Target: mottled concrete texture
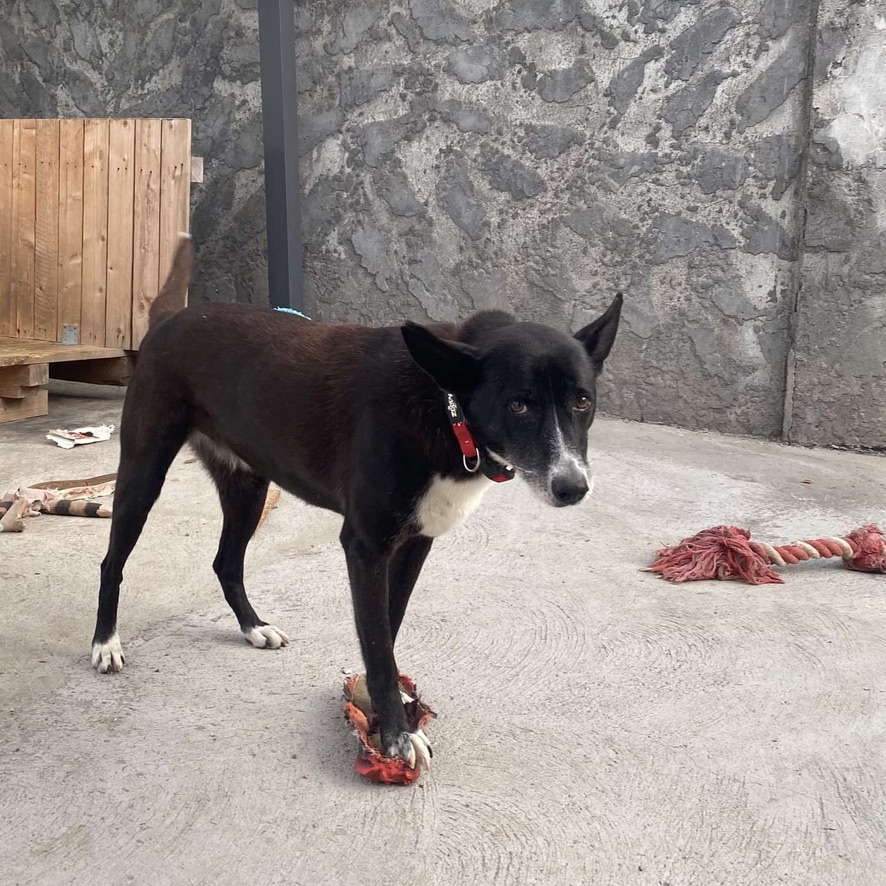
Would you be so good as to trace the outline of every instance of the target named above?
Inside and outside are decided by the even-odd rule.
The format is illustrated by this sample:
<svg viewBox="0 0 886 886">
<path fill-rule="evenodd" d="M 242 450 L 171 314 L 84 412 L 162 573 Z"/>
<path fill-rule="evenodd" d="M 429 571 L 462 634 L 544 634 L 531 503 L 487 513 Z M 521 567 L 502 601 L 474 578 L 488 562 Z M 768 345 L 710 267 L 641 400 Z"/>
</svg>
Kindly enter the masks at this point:
<svg viewBox="0 0 886 886">
<path fill-rule="evenodd" d="M 632 0 L 611 4 L 579 0 L 299 0 L 296 11 L 307 308 L 315 318 L 373 323 L 448 320 L 487 307 L 508 307 L 523 317 L 577 329 L 604 307 L 618 288 L 626 292 L 625 321 L 602 391 L 606 410 L 628 418 L 827 444 L 886 446 L 884 243 L 886 224 L 886 17 L 880 3 L 820 0 Z M 207 182 L 194 189 L 194 228 L 202 255 L 193 297 L 262 302 L 267 299 L 255 0 L 143 0 L 125 7 L 108 0 L 85 9 L 69 0 L 14 0 L 0 24 L 0 112 L 10 114 L 186 114 L 194 117 L 195 150 L 207 159 Z"/>
<path fill-rule="evenodd" d="M 800 442 L 838 443 L 850 446 L 886 446 L 886 7 L 881 3 L 845 4 L 836 0 L 822 0 L 819 15 L 819 43 L 834 48 L 817 64 L 812 106 L 812 143 L 809 151 L 807 217 L 799 299 L 790 439 Z"/>
<path fill-rule="evenodd" d="M 327 319 L 378 322 L 449 320 L 489 306 L 514 309 L 520 316 L 576 329 L 603 308 L 619 288 L 627 293 L 624 327 L 603 390 L 605 409 L 626 417 L 770 436 L 781 434 L 798 237 L 795 197 L 801 155 L 810 10 L 801 3 L 744 0 L 731 4 L 660 2 L 593 4 L 578 0 L 460 0 L 417 0 L 390 4 L 322 0 L 301 6 L 297 52 L 311 84 L 300 112 L 309 127 L 329 123 L 303 158 L 309 309 Z"/>
</svg>

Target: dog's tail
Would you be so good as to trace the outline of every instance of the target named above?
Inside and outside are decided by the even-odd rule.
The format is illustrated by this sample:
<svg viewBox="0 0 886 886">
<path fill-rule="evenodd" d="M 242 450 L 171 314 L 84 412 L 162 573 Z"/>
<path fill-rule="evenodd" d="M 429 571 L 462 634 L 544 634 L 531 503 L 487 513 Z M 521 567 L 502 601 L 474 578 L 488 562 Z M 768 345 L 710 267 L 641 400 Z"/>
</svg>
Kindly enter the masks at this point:
<svg viewBox="0 0 886 886">
<path fill-rule="evenodd" d="M 185 307 L 185 299 L 191 276 L 194 254 L 193 242 L 189 234 L 181 233 L 179 245 L 173 260 L 171 270 L 161 290 L 151 304 L 149 311 L 149 328 L 153 328 L 166 318 L 171 316 Z"/>
</svg>

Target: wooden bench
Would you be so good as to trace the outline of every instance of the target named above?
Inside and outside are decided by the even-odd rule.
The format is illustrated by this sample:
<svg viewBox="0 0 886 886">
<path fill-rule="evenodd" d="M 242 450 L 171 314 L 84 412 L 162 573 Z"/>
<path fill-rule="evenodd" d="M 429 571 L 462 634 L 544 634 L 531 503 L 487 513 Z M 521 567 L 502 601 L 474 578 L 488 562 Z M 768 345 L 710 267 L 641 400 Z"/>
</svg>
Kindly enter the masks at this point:
<svg viewBox="0 0 886 886">
<path fill-rule="evenodd" d="M 133 354 L 123 349 L 81 345 L 65 345 L 35 340 L 6 338 L 0 337 L 0 422 L 20 420 L 48 414 L 48 382 L 50 377 L 67 380 L 101 384 L 126 385 L 131 375 L 135 361 Z"/>
</svg>

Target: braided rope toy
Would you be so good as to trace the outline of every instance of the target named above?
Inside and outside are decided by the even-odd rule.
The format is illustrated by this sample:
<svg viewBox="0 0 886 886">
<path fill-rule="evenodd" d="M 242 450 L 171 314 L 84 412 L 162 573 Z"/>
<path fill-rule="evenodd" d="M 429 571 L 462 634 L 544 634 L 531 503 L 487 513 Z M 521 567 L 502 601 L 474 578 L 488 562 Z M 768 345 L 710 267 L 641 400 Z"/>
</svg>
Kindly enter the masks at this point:
<svg viewBox="0 0 886 886">
<path fill-rule="evenodd" d="M 882 530 L 876 525 L 868 524 L 842 537 L 829 537 L 778 545 L 751 541 L 749 530 L 727 526 L 718 526 L 682 540 L 679 544 L 660 549 L 653 564 L 644 571 L 654 572 L 673 583 L 708 579 L 725 580 L 742 580 L 752 584 L 783 583 L 783 578 L 772 568 L 793 565 L 810 560 L 841 557 L 847 569 L 861 572 L 886 573 L 886 539 Z"/>
<path fill-rule="evenodd" d="M 360 743 L 358 757 L 354 765 L 354 770 L 369 781 L 387 784 L 413 784 L 422 774 L 422 764 L 416 761 L 411 765 L 403 759 L 385 756 L 382 752 L 381 737 L 364 675 L 354 674 L 344 684 L 344 709 L 345 715 Z M 399 677 L 400 692 L 410 731 L 423 733 L 424 727 L 437 716 L 421 699 L 412 678 L 401 673 Z M 430 760 L 424 759 L 424 768 L 429 768 Z"/>
</svg>

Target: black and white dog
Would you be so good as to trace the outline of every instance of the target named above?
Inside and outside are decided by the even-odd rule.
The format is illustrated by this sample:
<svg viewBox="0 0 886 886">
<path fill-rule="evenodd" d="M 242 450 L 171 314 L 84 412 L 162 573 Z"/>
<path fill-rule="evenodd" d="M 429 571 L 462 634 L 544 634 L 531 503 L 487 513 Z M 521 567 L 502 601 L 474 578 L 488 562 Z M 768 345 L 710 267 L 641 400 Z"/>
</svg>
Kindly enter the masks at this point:
<svg viewBox="0 0 886 886">
<path fill-rule="evenodd" d="M 429 752 L 424 734 L 409 732 L 399 691 L 394 645 L 411 593 L 434 540 L 467 517 L 492 485 L 518 473 L 549 505 L 575 505 L 588 493 L 587 436 L 596 409 L 595 381 L 615 340 L 622 300 L 620 294 L 603 315 L 573 336 L 496 311 L 479 313 L 462 324 L 381 328 L 316 323 L 270 310 L 234 304 L 198 304 L 179 311 L 190 278 L 193 250 L 190 239 L 182 239 L 169 279 L 151 307 L 151 328 L 142 345 L 123 409 L 120 459 L 108 552 L 103 562 L 92 662 L 102 673 L 122 670 L 124 660 L 116 625 L 121 574 L 177 451 L 190 441 L 217 485 L 225 518 L 214 569 L 246 640 L 258 647 L 278 648 L 288 643 L 287 635 L 257 616 L 243 588 L 244 553 L 259 520 L 270 480 L 310 504 L 338 512 L 344 519 L 341 535 L 369 689 L 387 755 L 426 763 Z"/>
</svg>

